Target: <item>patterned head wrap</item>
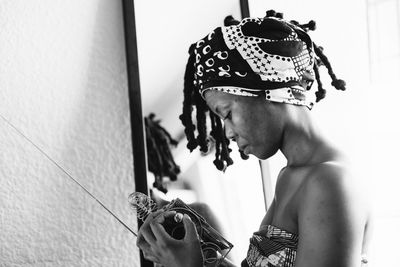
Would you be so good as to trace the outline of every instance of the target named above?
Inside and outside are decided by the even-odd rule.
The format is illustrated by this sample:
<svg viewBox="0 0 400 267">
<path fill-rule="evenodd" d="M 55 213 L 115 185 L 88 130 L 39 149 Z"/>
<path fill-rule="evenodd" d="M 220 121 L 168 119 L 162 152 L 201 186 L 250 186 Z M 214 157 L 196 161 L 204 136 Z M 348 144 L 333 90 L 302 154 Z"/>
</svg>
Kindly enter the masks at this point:
<svg viewBox="0 0 400 267">
<path fill-rule="evenodd" d="M 225 27 L 219 27 L 195 44 L 192 52 L 195 56 L 195 67 L 194 82 L 202 96 L 206 90 L 216 90 L 237 95 L 250 96 L 257 96 L 263 93 L 267 100 L 271 101 L 312 107 L 314 101 L 305 92 L 310 89 L 315 77 L 313 69 L 315 59 L 313 45 L 309 36 L 303 29 L 279 18 L 268 17 L 266 18 L 246 18 L 238 24 Z"/>
<path fill-rule="evenodd" d="M 185 73 L 183 110 L 180 119 L 185 128 L 185 132 L 188 142 L 187 147 L 192 151 L 198 146 L 203 153 L 208 151 L 208 136 L 206 126 L 206 116 L 208 112 L 211 122 L 211 130 L 210 135 L 214 142 L 216 150 L 214 163 L 219 170 L 223 170 L 233 162 L 229 155 L 230 151 L 229 142 L 225 136 L 221 119 L 209 110 L 204 100 L 204 93 L 208 90 L 216 90 L 231 94 L 253 97 L 262 96 L 269 101 L 306 106 L 311 109 L 314 104 L 325 97 L 326 91 L 322 86 L 319 73 L 319 65 L 325 65 L 332 80 L 332 84 L 336 89 L 345 90 L 345 81 L 336 78 L 330 63 L 324 54 L 322 47 L 317 46 L 310 38 L 307 32 L 315 29 L 315 22 L 311 21 L 307 24 L 283 20 L 283 14 L 270 10 L 265 18 L 246 18 L 239 22 L 228 16 L 225 20 L 225 27 L 219 27 L 197 42 L 191 45 L 189 49 L 189 57 Z M 195 136 L 196 127 L 193 122 L 192 117 L 193 105 L 196 109 L 197 136 Z M 316 92 L 310 89 L 315 79 L 318 85 Z M 248 158 L 242 152 L 242 158 Z"/>
</svg>

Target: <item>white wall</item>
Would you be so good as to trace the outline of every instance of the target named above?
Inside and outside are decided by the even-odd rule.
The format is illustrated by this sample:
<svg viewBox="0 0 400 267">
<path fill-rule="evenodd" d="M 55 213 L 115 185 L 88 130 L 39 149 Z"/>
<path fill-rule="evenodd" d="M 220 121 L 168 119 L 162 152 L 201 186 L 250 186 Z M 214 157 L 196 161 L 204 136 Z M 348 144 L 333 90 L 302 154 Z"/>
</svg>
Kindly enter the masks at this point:
<svg viewBox="0 0 400 267">
<path fill-rule="evenodd" d="M 135 2 L 136 23 L 140 71 L 141 93 L 143 101 L 143 113 L 147 116 L 150 112 L 154 112 L 174 138 L 183 133 L 183 127 L 178 117 L 182 111 L 184 73 L 188 57 L 188 50 L 190 45 L 202 38 L 215 28 L 223 25 L 223 21 L 226 16 L 232 15 L 236 18 L 240 18 L 240 9 L 239 0 L 140 0 Z"/>
<path fill-rule="evenodd" d="M 3 0 L 0 5 L 0 113 L 45 151 L 64 168 L 97 196 L 132 228 L 136 227 L 136 219 L 127 204 L 127 195 L 134 190 L 129 111 L 122 11 L 121 1 L 95 0 L 78 1 L 44 0 L 39 1 Z M 138 266 L 138 253 L 133 236 L 78 187 L 67 179 L 66 175 L 50 162 L 0 118 L 0 266 Z"/>
</svg>

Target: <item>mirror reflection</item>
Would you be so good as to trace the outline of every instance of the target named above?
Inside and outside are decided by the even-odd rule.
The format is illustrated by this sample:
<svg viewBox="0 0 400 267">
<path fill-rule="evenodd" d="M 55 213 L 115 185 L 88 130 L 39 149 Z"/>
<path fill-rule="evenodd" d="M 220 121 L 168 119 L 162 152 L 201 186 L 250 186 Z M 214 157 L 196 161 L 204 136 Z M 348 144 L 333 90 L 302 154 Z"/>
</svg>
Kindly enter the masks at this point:
<svg viewBox="0 0 400 267">
<path fill-rule="evenodd" d="M 247 244 L 238 240 L 247 240 L 253 231 L 258 228 L 265 210 L 264 197 L 260 171 L 258 160 L 254 157 L 244 162 L 240 157 L 237 147 L 233 147 L 232 157 L 235 163 L 223 173 L 217 170 L 213 163 L 215 151 L 205 155 L 196 150 L 190 153 L 186 146 L 187 142 L 184 133 L 184 129 L 178 117 L 182 112 L 184 74 L 188 55 L 188 49 L 190 44 L 203 37 L 211 30 L 222 25 L 226 16 L 230 15 L 240 19 L 240 9 L 239 2 L 225 1 L 203 1 L 199 2 L 169 1 L 165 3 L 159 1 L 157 10 L 152 4 L 141 1 L 135 4 L 138 42 L 139 64 L 142 96 L 143 102 L 143 114 L 148 115 L 154 113 L 162 126 L 171 134 L 172 138 L 178 141 L 178 146 L 171 149 L 176 163 L 181 171 L 176 182 L 167 183 L 168 193 L 165 195 L 159 191 L 153 190 L 161 199 L 170 200 L 178 197 L 188 203 L 205 203 L 212 211 L 222 231 L 228 240 L 236 245 L 229 255 L 238 259 L 247 253 Z M 254 218 L 250 219 L 242 215 L 250 211 L 255 214 Z M 151 187 L 154 175 L 149 173 L 149 182 Z"/>
</svg>

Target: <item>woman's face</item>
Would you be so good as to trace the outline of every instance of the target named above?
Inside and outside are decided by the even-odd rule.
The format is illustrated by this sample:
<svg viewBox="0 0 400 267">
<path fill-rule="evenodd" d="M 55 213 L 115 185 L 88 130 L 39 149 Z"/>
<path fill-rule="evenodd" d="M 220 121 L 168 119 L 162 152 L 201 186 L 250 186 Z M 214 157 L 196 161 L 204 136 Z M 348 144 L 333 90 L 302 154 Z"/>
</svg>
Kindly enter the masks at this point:
<svg viewBox="0 0 400 267">
<path fill-rule="evenodd" d="M 236 141 L 240 150 L 247 154 L 252 154 L 261 159 L 269 158 L 277 152 L 281 145 L 283 124 L 279 114 L 278 109 L 275 105 L 280 105 L 274 103 L 268 102 L 261 97 L 246 97 L 229 94 L 213 90 L 210 90 L 205 93 L 205 99 L 210 109 L 224 121 L 225 133 L 227 138 Z"/>
</svg>

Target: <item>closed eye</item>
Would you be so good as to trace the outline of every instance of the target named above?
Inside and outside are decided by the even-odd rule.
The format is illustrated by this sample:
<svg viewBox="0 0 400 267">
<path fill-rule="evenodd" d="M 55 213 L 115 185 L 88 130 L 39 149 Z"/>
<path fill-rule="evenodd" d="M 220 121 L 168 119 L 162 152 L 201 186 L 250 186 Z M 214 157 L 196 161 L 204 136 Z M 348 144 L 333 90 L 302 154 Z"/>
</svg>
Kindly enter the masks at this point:
<svg viewBox="0 0 400 267">
<path fill-rule="evenodd" d="M 230 110 L 227 115 L 223 118 L 223 120 L 230 119 L 231 119 L 232 115 L 231 117 L 232 114 Z"/>
</svg>

